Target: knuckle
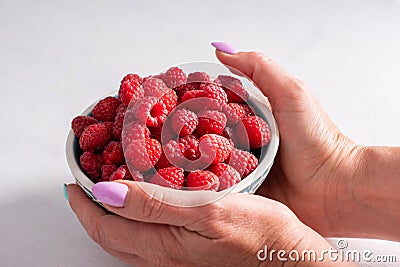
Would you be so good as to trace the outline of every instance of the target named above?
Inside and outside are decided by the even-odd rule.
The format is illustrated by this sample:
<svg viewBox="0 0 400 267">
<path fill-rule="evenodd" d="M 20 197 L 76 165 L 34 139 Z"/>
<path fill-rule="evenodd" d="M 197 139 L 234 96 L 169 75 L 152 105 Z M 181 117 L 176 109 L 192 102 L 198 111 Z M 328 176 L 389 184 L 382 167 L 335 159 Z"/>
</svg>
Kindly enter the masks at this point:
<svg viewBox="0 0 400 267">
<path fill-rule="evenodd" d="M 155 196 L 151 195 L 150 196 L 143 198 L 141 205 L 141 211 L 143 219 L 159 219 L 161 216 L 163 212 L 163 199 L 162 195 L 161 198 L 156 198 Z"/>
<path fill-rule="evenodd" d="M 90 238 L 95 242 L 101 246 L 103 246 L 103 237 L 102 233 L 101 224 L 97 219 L 90 224 L 89 225 L 87 229 L 87 232 Z"/>
</svg>

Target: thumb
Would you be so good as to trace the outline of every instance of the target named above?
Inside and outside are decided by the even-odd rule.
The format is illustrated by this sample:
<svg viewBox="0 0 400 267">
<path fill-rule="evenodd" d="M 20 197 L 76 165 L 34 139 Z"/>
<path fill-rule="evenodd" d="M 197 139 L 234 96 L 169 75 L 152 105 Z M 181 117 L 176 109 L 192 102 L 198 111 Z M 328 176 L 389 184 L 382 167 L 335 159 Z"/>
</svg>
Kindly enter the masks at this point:
<svg viewBox="0 0 400 267">
<path fill-rule="evenodd" d="M 216 56 L 222 63 L 239 71 L 248 77 L 259 87 L 263 94 L 267 96 L 273 108 L 274 112 L 287 111 L 292 111 L 289 109 L 299 109 L 294 104 L 303 102 L 294 100 L 302 100 L 304 95 L 305 89 L 301 81 L 300 81 L 288 73 L 271 59 L 263 54 L 258 52 L 241 52 L 234 54 L 229 54 L 216 50 Z"/>
</svg>

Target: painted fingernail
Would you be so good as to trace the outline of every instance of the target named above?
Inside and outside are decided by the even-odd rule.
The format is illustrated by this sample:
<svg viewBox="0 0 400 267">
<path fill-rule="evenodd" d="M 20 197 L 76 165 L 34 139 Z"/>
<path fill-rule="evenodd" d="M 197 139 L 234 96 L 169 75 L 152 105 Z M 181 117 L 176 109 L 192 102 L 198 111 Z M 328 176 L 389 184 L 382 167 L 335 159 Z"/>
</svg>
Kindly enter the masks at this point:
<svg viewBox="0 0 400 267">
<path fill-rule="evenodd" d="M 67 189 L 67 184 L 64 183 L 63 187 L 63 191 L 64 197 L 68 202 L 69 200 Z"/>
<path fill-rule="evenodd" d="M 221 42 L 213 42 L 210 44 L 218 50 L 225 53 L 233 55 L 233 54 L 237 54 L 239 52 L 236 48 L 231 45 L 227 43 Z"/>
<path fill-rule="evenodd" d="M 123 207 L 124 205 L 128 190 L 128 186 L 124 184 L 113 182 L 100 182 L 95 184 L 92 188 L 92 192 L 95 197 L 101 202 L 108 205 L 115 207 Z"/>
</svg>

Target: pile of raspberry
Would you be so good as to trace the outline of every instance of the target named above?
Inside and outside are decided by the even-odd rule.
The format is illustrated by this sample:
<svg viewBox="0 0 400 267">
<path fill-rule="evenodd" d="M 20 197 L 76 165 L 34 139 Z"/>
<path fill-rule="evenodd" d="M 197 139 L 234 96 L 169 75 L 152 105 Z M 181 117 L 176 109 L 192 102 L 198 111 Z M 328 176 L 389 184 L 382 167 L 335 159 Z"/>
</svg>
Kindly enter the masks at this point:
<svg viewBox="0 0 400 267">
<path fill-rule="evenodd" d="M 221 75 L 212 81 L 206 72 L 196 72 L 186 75 L 179 67 L 173 67 L 164 73 L 143 78 L 136 74 L 127 74 L 121 82 L 117 97 L 106 97 L 97 103 L 89 116 L 78 116 L 72 120 L 72 128 L 78 140 L 81 151 L 80 166 L 87 176 L 94 182 L 112 181 L 122 179 L 127 180 L 144 181 L 175 189 L 220 191 L 231 187 L 246 177 L 257 168 L 262 147 L 270 143 L 271 135 L 267 122 L 260 118 L 247 103 L 249 96 L 239 79 L 226 75 Z"/>
</svg>

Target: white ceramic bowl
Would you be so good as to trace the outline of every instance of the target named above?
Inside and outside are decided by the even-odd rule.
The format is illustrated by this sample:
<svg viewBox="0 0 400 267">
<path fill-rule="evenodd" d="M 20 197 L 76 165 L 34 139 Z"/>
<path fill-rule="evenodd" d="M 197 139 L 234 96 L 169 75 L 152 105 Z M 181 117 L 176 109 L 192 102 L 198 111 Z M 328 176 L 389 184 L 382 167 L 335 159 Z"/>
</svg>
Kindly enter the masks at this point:
<svg viewBox="0 0 400 267">
<path fill-rule="evenodd" d="M 231 189 L 226 189 L 232 192 L 249 193 L 253 194 L 264 181 L 272 166 L 279 146 L 279 134 L 276 122 L 265 98 L 258 88 L 248 79 L 234 74 L 224 66 L 220 64 L 205 62 L 197 62 L 178 65 L 179 68 L 183 69 L 185 73 L 189 73 L 197 71 L 203 71 L 208 73 L 212 77 L 216 77 L 219 75 L 230 75 L 241 80 L 244 86 L 248 91 L 250 96 L 247 102 L 253 109 L 257 115 L 263 118 L 269 125 L 271 132 L 271 140 L 269 144 L 262 148 L 258 166 L 259 167 Z M 66 141 L 66 156 L 69 167 L 76 181 L 93 200 L 97 201 L 92 192 L 92 187 L 94 184 L 85 174 L 81 169 L 79 165 L 79 156 L 80 151 L 78 141 L 71 129 Z M 88 116 L 98 100 L 81 113 Z M 109 96 L 117 96 L 117 90 L 106 95 Z M 235 69 L 233 73 L 239 73 Z"/>
</svg>

